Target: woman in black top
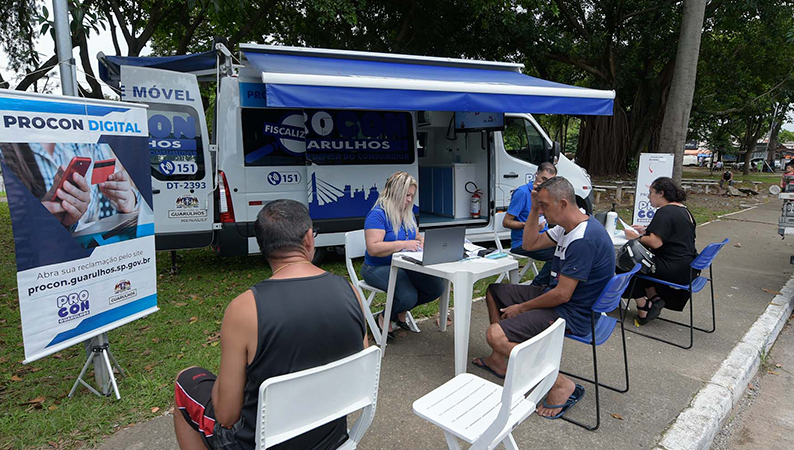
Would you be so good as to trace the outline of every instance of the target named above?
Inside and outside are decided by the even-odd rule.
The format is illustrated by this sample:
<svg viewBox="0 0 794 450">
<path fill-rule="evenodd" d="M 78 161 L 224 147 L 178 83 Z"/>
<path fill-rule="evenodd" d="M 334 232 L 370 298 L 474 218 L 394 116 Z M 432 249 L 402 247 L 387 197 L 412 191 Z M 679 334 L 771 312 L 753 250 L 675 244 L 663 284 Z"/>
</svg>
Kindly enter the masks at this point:
<svg viewBox="0 0 794 450">
<path fill-rule="evenodd" d="M 658 208 L 655 213 L 651 222 L 647 227 L 635 226 L 636 231 L 625 230 L 627 239 L 639 238 L 642 244 L 652 250 L 655 256 L 656 272 L 650 276 L 658 279 L 688 286 L 691 279 L 690 264 L 697 255 L 695 244 L 695 219 L 689 211 L 681 202 L 686 201 L 686 193 L 667 176 L 655 180 L 650 187 L 649 200 L 652 206 Z M 658 317 L 663 308 L 679 311 L 683 309 L 690 297 L 688 291 L 672 289 L 668 286 L 636 278 L 633 290 L 624 294 L 624 298 L 635 298 L 639 312 L 639 321 L 642 325 Z"/>
</svg>

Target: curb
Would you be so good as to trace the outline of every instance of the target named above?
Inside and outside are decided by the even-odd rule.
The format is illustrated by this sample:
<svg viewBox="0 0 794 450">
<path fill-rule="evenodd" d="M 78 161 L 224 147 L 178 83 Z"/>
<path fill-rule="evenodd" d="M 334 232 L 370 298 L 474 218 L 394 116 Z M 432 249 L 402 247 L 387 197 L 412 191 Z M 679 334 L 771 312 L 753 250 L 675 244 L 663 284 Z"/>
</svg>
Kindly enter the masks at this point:
<svg viewBox="0 0 794 450">
<path fill-rule="evenodd" d="M 708 450 L 717 435 L 744 394 L 750 382 L 758 371 L 760 363 L 759 353 L 768 352 L 794 309 L 794 277 L 793 275 L 782 289 L 780 294 L 775 296 L 766 309 L 732 350 L 711 379 L 695 396 L 689 407 L 682 411 L 670 427 L 661 437 L 654 450 Z"/>
</svg>

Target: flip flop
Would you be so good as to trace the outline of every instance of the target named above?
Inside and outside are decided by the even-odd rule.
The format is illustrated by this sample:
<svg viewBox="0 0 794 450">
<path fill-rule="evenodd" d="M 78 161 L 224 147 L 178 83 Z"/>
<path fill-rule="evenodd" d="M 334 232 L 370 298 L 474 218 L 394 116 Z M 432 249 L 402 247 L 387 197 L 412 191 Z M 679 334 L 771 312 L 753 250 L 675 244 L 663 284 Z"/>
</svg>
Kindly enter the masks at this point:
<svg viewBox="0 0 794 450">
<path fill-rule="evenodd" d="M 543 404 L 544 407 L 550 409 L 562 408 L 560 412 L 553 416 L 543 416 L 544 418 L 552 420 L 560 418 L 585 395 L 585 390 L 583 386 L 577 384 L 575 387 L 574 392 L 570 395 L 568 400 L 564 404 L 558 405 L 549 405 L 546 403 L 546 399 L 544 399 Z"/>
<path fill-rule="evenodd" d="M 499 374 L 493 369 L 484 362 L 483 358 L 477 358 L 471 363 L 474 365 L 490 373 L 498 378 L 503 379 L 505 379 L 505 375 L 501 375 Z"/>
</svg>

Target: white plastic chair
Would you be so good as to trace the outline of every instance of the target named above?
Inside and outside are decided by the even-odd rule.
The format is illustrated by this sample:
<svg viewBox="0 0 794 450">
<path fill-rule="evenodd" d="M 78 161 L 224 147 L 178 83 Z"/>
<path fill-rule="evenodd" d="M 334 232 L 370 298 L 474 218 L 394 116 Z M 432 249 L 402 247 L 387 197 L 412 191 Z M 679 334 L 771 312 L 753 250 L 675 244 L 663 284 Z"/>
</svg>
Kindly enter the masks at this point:
<svg viewBox="0 0 794 450">
<path fill-rule="evenodd" d="M 494 238 L 496 246 L 500 252 L 505 252 L 504 251 L 499 235 L 505 231 L 513 231 L 503 226 L 503 223 L 506 212 L 498 212 L 494 217 Z M 527 261 L 519 272 L 519 280 L 522 280 L 528 269 L 532 269 L 535 277 L 539 272 L 533 259 L 523 255 L 511 252 L 508 249 L 507 253 L 517 259 L 521 260 L 526 259 Z M 509 277 L 509 273 L 502 273 L 495 283 L 501 283 L 506 276 Z"/>
<path fill-rule="evenodd" d="M 332 421 L 363 409 L 362 413 L 349 432 L 349 438 L 339 449 L 348 450 L 355 449 L 372 422 L 376 409 L 380 369 L 381 349 L 372 345 L 364 350 L 341 360 L 318 367 L 267 379 L 260 385 L 256 429 L 256 450 L 262 450 L 286 441 Z"/>
<path fill-rule="evenodd" d="M 364 307 L 367 321 L 371 331 L 377 344 L 381 346 L 381 335 L 378 331 L 377 322 L 370 308 L 376 294 L 385 292 L 368 284 L 364 281 L 359 279 L 352 262 L 354 258 L 364 257 L 366 248 L 364 230 L 349 231 L 345 235 L 345 261 L 349 277 L 352 283 L 358 291 L 360 296 L 364 302 Z M 410 312 L 406 312 L 406 322 L 413 331 L 418 333 L 420 330 Z M 369 292 L 368 296 L 363 295 L 365 290 Z"/>
<path fill-rule="evenodd" d="M 519 450 L 512 434 L 512 430 L 534 412 L 537 404 L 552 387 L 558 375 L 564 337 L 565 321 L 559 318 L 554 324 L 533 338 L 513 348 L 509 358 L 504 387 L 468 373 L 461 374 L 414 402 L 413 409 L 416 414 L 443 429 L 449 450 L 461 450 L 458 438 L 470 443 L 472 450 L 492 449 L 503 443 L 508 450 Z"/>
</svg>

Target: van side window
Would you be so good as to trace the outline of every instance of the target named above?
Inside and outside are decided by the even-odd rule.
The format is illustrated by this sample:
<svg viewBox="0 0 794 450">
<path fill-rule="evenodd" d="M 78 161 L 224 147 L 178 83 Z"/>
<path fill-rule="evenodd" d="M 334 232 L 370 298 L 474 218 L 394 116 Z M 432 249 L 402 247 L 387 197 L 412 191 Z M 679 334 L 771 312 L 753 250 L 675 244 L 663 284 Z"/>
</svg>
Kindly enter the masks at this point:
<svg viewBox="0 0 794 450">
<path fill-rule="evenodd" d="M 305 139 L 304 114 L 301 110 L 271 109 L 242 108 L 241 115 L 244 161 L 244 166 L 289 166 L 304 165 L 306 152 Z"/>
<path fill-rule="evenodd" d="M 503 138 L 505 150 L 509 155 L 527 162 L 536 165 L 548 160 L 548 153 L 547 144 L 538 130 L 534 127 L 532 123 L 524 119 L 516 118 L 506 118 L 505 128 L 503 132 Z"/>
<path fill-rule="evenodd" d="M 199 119 L 194 109 L 178 105 L 148 103 L 149 107 L 147 111 L 148 118 L 150 163 L 152 174 L 156 179 L 163 181 L 181 181 L 200 180 L 204 178 L 205 170 L 204 150 Z"/>
</svg>

